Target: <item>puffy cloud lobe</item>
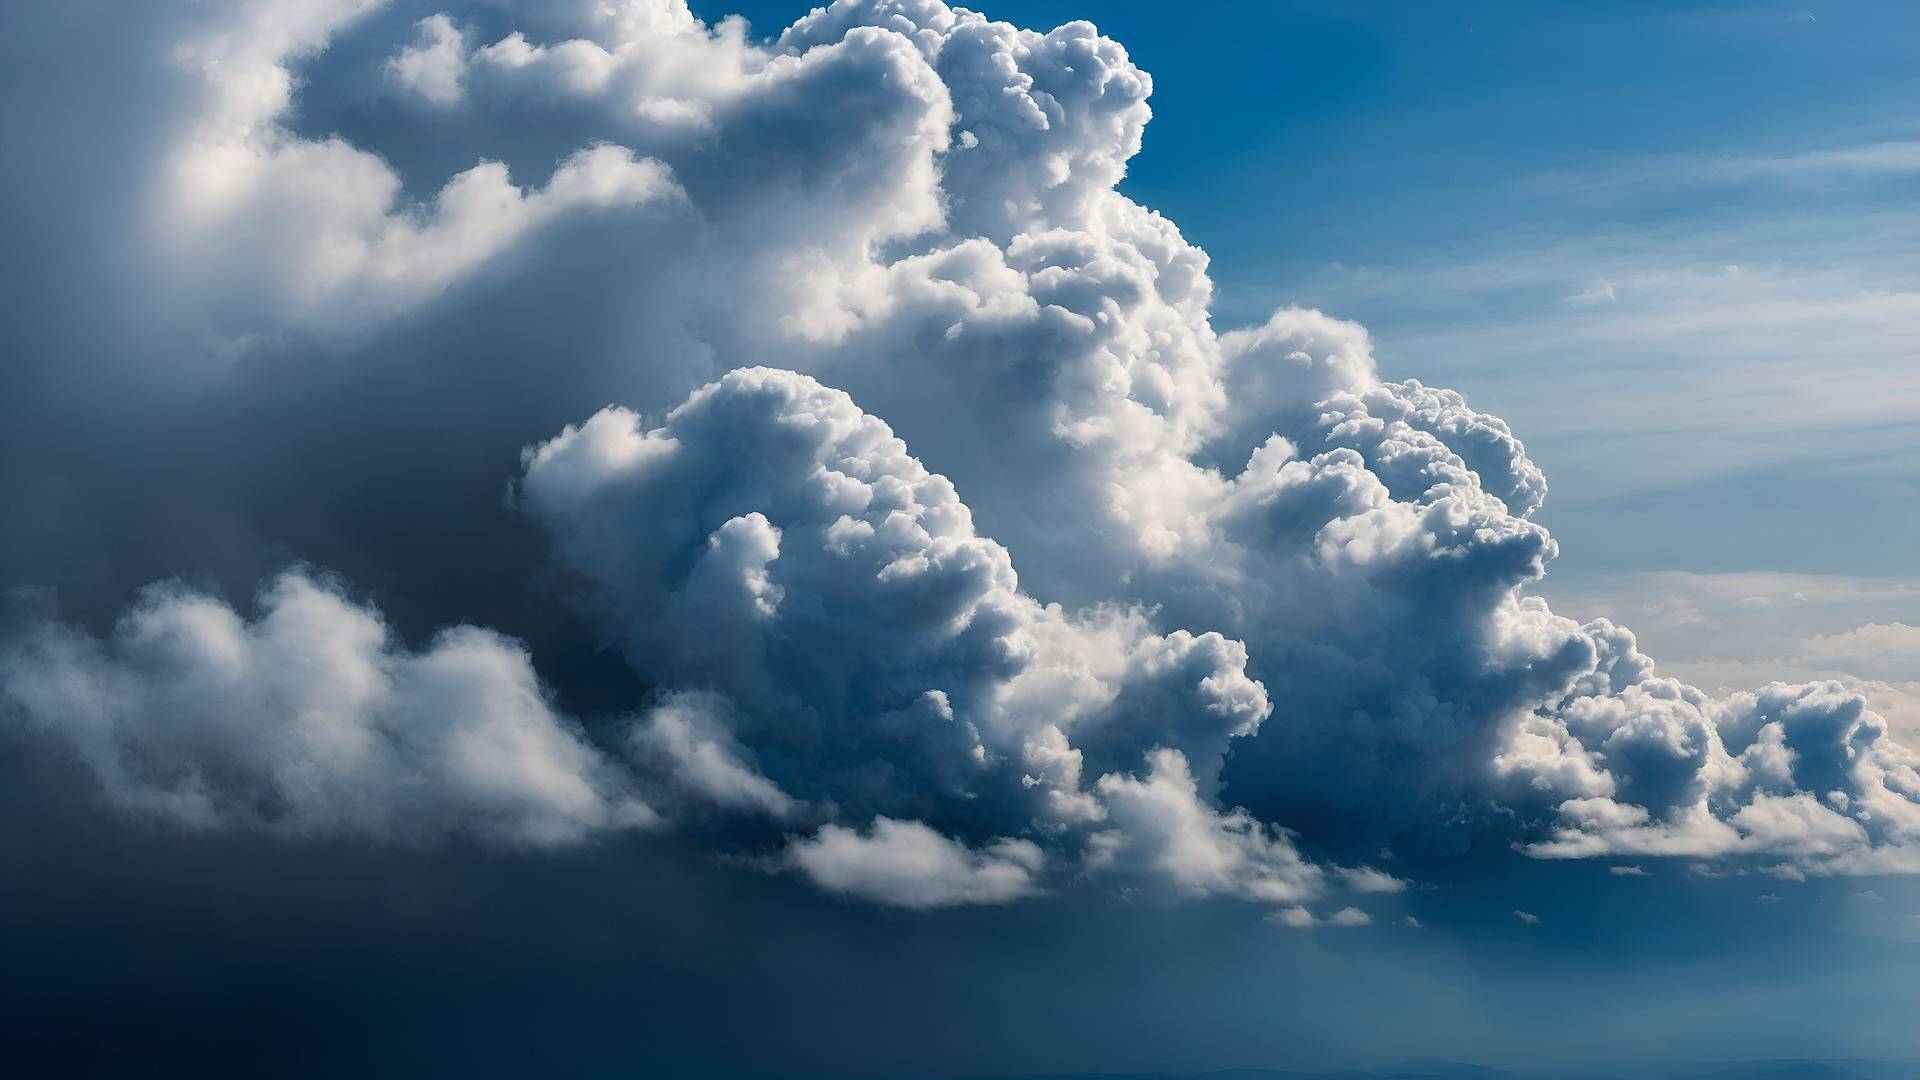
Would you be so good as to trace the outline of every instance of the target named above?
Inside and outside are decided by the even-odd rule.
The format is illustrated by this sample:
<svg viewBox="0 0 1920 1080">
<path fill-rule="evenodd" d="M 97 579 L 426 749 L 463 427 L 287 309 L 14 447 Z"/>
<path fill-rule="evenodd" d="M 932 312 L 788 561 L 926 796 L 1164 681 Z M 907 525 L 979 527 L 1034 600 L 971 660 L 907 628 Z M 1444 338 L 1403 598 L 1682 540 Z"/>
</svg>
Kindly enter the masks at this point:
<svg viewBox="0 0 1920 1080">
<path fill-rule="evenodd" d="M 337 330 L 357 329 L 422 303 L 542 226 L 583 211 L 625 209 L 671 198 L 678 191 L 664 166 L 616 146 L 585 146 L 562 162 L 542 188 L 528 192 L 511 183 L 503 164 L 483 161 L 451 178 L 425 206 L 400 206 L 401 179 L 380 157 L 337 138 L 307 139 L 294 134 L 281 123 L 293 102 L 292 64 L 373 5 L 316 1 L 279 4 L 221 4 L 210 26 L 181 50 L 181 63 L 197 86 L 179 146 L 168 163 L 156 217 L 164 258 L 200 268 L 191 283 L 215 309 L 218 328 L 236 334 L 269 332 L 286 323 Z M 424 96 L 445 98 L 458 92 L 457 32 L 444 16 L 424 22 L 422 43 L 394 59 L 395 75 Z"/>
<path fill-rule="evenodd" d="M 1033 877 L 1043 867 L 1044 855 L 1031 841 L 1000 839 L 974 850 L 917 822 L 896 820 L 880 816 L 865 833 L 837 825 L 826 825 L 815 835 L 790 845 L 785 856 L 799 871 L 826 890 L 896 906 L 923 909 L 985 903 L 1003 903 L 1032 895 L 1039 890 Z"/>
<path fill-rule="evenodd" d="M 1307 721 L 1271 729 L 1230 776 L 1242 794 L 1268 813 L 1338 816 L 1383 832 L 1354 847 L 1362 851 L 1431 813 L 1433 803 L 1478 797 L 1502 720 L 1556 697 L 1595 660 L 1595 650 L 1576 625 L 1515 594 L 1516 588 L 1540 576 L 1555 550 L 1547 533 L 1480 488 L 1476 475 L 1428 431 L 1371 423 L 1364 403 L 1336 395 L 1308 422 L 1268 436 L 1211 509 L 1207 544 L 1186 563 L 1157 572 L 1184 621 L 1205 622 L 1248 642 L 1251 671 Z M 1398 807 L 1380 798 L 1381 792 L 1412 795 Z"/>
<path fill-rule="evenodd" d="M 821 746 L 870 747 L 874 761 L 889 766 L 864 779 L 876 800 L 945 789 L 964 802 L 966 762 L 986 755 L 975 712 L 997 682 L 1021 669 L 1032 646 L 1006 551 L 971 533 L 970 519 L 945 479 L 925 472 L 885 427 L 838 394 L 798 376 L 762 369 L 740 372 L 698 393 L 659 429 L 643 430 L 636 414 L 611 409 L 531 452 L 522 489 L 527 506 L 555 535 L 564 559 L 589 577 L 591 595 L 642 674 L 665 685 L 721 689 L 743 713 L 787 746 L 765 758 L 774 775 L 842 764 L 817 752 Z M 892 775 L 921 761 L 957 764 L 964 772 L 944 777 Z M 945 744 L 945 752 L 923 753 L 912 748 L 925 741 Z"/>
<path fill-rule="evenodd" d="M 1359 324 L 1327 317 L 1317 311 L 1287 307 L 1274 312 L 1265 324 L 1220 334 L 1221 366 L 1237 390 L 1222 418 L 1222 428 L 1216 439 L 1238 454 L 1263 443 L 1276 426 L 1297 426 L 1311 421 L 1313 406 L 1338 394 L 1362 391 L 1379 383 L 1368 333 Z"/>
<path fill-rule="evenodd" d="M 915 47 L 896 33 L 855 25 L 804 53 L 766 49 L 747 41 L 737 19 L 707 28 L 676 2 L 616 5 L 632 18 L 613 18 L 608 4 L 586 19 L 530 15 L 576 37 L 540 42 L 517 30 L 492 43 L 470 48 L 453 18 L 441 15 L 422 23 L 419 41 L 394 53 L 386 70 L 404 96 L 441 117 L 508 143 L 530 115 L 580 133 L 580 139 L 633 146 L 669 164 L 693 198 L 694 209 L 726 250 L 724 273 L 754 277 L 756 289 L 782 294 L 782 308 L 808 307 L 807 283 L 790 280 L 801 263 L 830 276 L 863 259 L 868 245 L 937 228 L 943 214 L 936 156 L 947 148 L 952 114 L 948 90 Z M 836 333 L 834 324 L 813 322 L 805 310 L 789 313 L 784 321 L 820 337 Z"/>
<path fill-rule="evenodd" d="M 1354 907 L 1344 907 L 1321 919 L 1304 907 L 1294 906 L 1276 912 L 1269 916 L 1269 922 L 1295 929 L 1309 929 L 1320 926 L 1350 928 L 1370 925 L 1373 920 L 1366 912 Z M 1419 922 L 1410 916 L 1405 918 L 1402 924 L 1414 928 L 1420 927 Z"/>
<path fill-rule="evenodd" d="M 1371 917 L 1362 910 L 1352 907 L 1345 907 L 1335 912 L 1326 920 L 1328 925 L 1338 927 L 1354 927 L 1370 925 L 1372 921 Z"/>
<path fill-rule="evenodd" d="M 418 24 L 419 36 L 416 43 L 403 49 L 388 61 L 385 71 L 397 84 L 427 103 L 438 106 L 451 106 L 463 96 L 467 51 L 463 36 L 448 16 L 442 12 L 422 20 Z"/>
<path fill-rule="evenodd" d="M 1437 485 L 1478 488 L 1501 500 L 1512 514 L 1524 517 L 1543 505 L 1546 492 L 1545 478 L 1503 421 L 1471 410 L 1458 392 L 1426 387 L 1414 380 L 1330 396 L 1324 401 L 1322 423 L 1331 421 L 1330 442 L 1367 447 L 1369 460 L 1399 498 L 1415 498 Z"/>
<path fill-rule="evenodd" d="M 1122 179 L 1126 161 L 1138 152 L 1147 119 L 1151 78 L 1131 63 L 1123 47 L 1084 22 L 1071 22 L 1044 34 L 990 21 L 980 14 L 935 3 L 885 1 L 877 3 L 837 3 L 804 17 L 780 37 L 776 47 L 791 54 L 840 38 L 857 26 L 872 25 L 905 34 L 920 48 L 953 94 L 958 139 L 943 161 L 944 184 L 952 194 L 952 226 L 959 235 L 978 233 L 999 241 L 1081 215 L 1086 202 Z"/>
<path fill-rule="evenodd" d="M 1003 250 L 976 238 L 894 263 L 876 291 L 843 295 L 852 329 L 816 365 L 818 372 L 896 426 L 968 491 L 998 537 L 1022 553 L 1023 569 L 1050 597 L 1089 602 L 1106 596 L 1131 565 L 1174 558 L 1195 544 L 1198 513 L 1213 494 L 1214 482 L 1186 457 L 1224 395 L 1211 368 L 1204 314 L 1191 297 L 1168 295 L 1181 273 L 1205 286 L 1193 253 L 1162 221 L 1129 204 L 1106 202 L 1102 214 L 1081 226 L 1016 236 Z"/>
<path fill-rule="evenodd" d="M 573 723 L 555 712 L 524 651 L 509 639 L 468 625 L 446 630 L 418 653 L 397 644 L 375 610 L 350 602 L 334 586 L 297 571 L 280 576 L 261 592 L 258 615 L 249 621 L 217 599 L 177 586 L 152 586 L 103 642 L 52 623 L 9 643 L 0 666 L 5 707 L 71 750 L 116 802 L 198 826 L 244 823 L 294 833 L 349 832 L 414 843 L 458 832 L 512 845 L 571 845 L 603 831 L 652 826 L 658 817 Z"/>
<path fill-rule="evenodd" d="M 780 55 L 747 43 L 738 20 L 709 30 L 678 1 L 567 5 L 523 13 L 553 30 L 581 35 L 542 45 L 519 33 L 476 47 L 458 14 L 440 13 L 423 20 L 383 66 L 386 79 L 403 98 L 460 121 L 448 126 L 483 147 L 524 142 L 530 98 L 558 111 L 547 118 L 575 133 L 554 155 L 520 154 L 516 174 L 557 168 L 536 188 L 510 182 L 506 163 L 464 149 L 467 166 L 436 187 L 401 173 L 387 158 L 411 149 L 359 146 L 338 135 L 299 134 L 293 109 L 304 72 L 336 37 L 372 23 L 381 3 L 362 0 L 229 0 L 156 15 L 156 39 L 173 54 L 176 77 L 152 103 L 165 151 L 128 167 L 161 178 L 146 195 L 144 255 L 171 299 L 202 312 L 213 329 L 238 344 L 291 329 L 318 335 L 362 332 L 418 308 L 574 219 L 656 206 L 666 218 L 682 216 L 687 189 L 698 189 L 698 223 L 729 237 L 726 274 L 757 278 L 756 289 L 783 292 L 782 307 L 804 308 L 806 284 L 792 268 L 824 251 L 863 255 L 867 245 L 936 227 L 942 215 L 936 156 L 947 147 L 951 106 L 945 88 L 913 47 L 895 34 L 859 27 L 803 56 Z M 800 310 L 792 323 L 833 330 Z"/>
<path fill-rule="evenodd" d="M 794 698 L 864 728 L 869 717 L 909 708 L 932 690 L 997 753 L 1016 755 L 1037 724 L 1055 723 L 1136 742 L 1147 735 L 1208 741 L 1251 733 L 1270 709 L 1260 686 L 1240 675 L 1245 650 L 1215 634 L 1154 634 L 1140 613 L 1104 608 L 1077 618 L 1023 596 L 1006 548 L 974 532 L 971 512 L 947 479 L 927 471 L 881 421 L 861 411 L 846 395 L 791 372 L 746 368 L 698 392 L 659 428 L 644 431 L 636 414 L 611 409 L 530 452 L 522 492 L 527 508 L 553 532 L 564 558 L 593 581 L 591 597 L 626 636 L 630 658 L 652 676 L 726 685 L 744 706 L 769 709 Z M 740 635 L 686 640 L 679 630 L 694 616 Z M 1178 726 L 1183 710 L 1193 718 L 1189 736 Z"/>
<path fill-rule="evenodd" d="M 1339 873 L 1350 889 L 1361 893 L 1397 893 L 1405 891 L 1408 887 L 1408 882 L 1373 868 L 1361 867 L 1362 868 L 1342 869 Z"/>
<path fill-rule="evenodd" d="M 666 782 L 683 788 L 696 799 L 727 809 L 755 812 L 777 819 L 793 818 L 802 807 L 762 774 L 733 737 L 725 716 L 727 702 L 705 693 L 676 694 L 648 711 L 632 733 L 636 758 L 662 764 Z"/>
<path fill-rule="evenodd" d="M 744 368 L 699 391 L 652 430 L 627 410 L 607 410 L 529 452 L 521 492 L 526 508 L 552 532 L 563 560 L 589 581 L 586 592 L 645 679 L 724 696 L 732 734 L 761 760 L 778 789 L 857 817 L 903 818 L 983 838 L 1022 828 L 1044 838 L 1106 821 L 1089 841 L 1103 861 L 1169 877 L 1183 889 L 1289 901 L 1316 890 L 1321 871 L 1299 858 L 1287 837 L 1211 800 L 1229 740 L 1253 735 L 1270 710 L 1263 687 L 1245 676 L 1245 648 L 1216 634 L 1157 633 L 1139 610 L 1098 609 L 1075 616 L 1022 595 L 1006 549 L 974 532 L 970 513 L 946 478 L 928 472 L 889 429 L 840 393 L 793 372 Z M 800 847 L 794 863 L 826 882 L 825 864 L 864 866 L 896 849 L 941 852 L 942 865 L 964 865 L 947 837 L 935 843 L 900 825 L 862 839 L 841 829 Z M 1151 777 L 1135 782 L 1116 771 L 1146 761 Z M 861 872 L 832 887 L 858 892 L 871 876 Z M 1205 765 L 1205 791 L 1189 769 L 1189 754 Z M 898 890 L 881 880 L 867 890 L 884 899 Z"/>
<path fill-rule="evenodd" d="M 1903 872 L 1916 864 L 1915 842 L 1920 839 L 1920 778 L 1914 753 L 1889 738 L 1884 721 L 1865 707 L 1862 697 L 1838 683 L 1774 686 L 1718 700 L 1674 681 L 1650 677 L 1611 696 L 1574 698 L 1561 712 L 1565 753 L 1585 758 L 1599 781 L 1558 805 L 1553 835 L 1528 849 L 1547 858 L 1627 854 L 1679 855 L 1698 858 L 1751 857 L 1781 872 L 1831 874 Z"/>
<path fill-rule="evenodd" d="M 1206 321 L 1205 259 L 1159 219 L 1108 194 L 1067 225 L 1013 239 L 1003 255 L 973 240 L 893 265 L 891 294 L 819 366 L 867 407 L 896 424 L 971 493 L 975 512 L 1020 556 L 1023 578 L 1036 594 L 1083 604 L 1124 597 L 1165 606 L 1175 624 L 1216 629 L 1249 645 L 1251 667 L 1272 691 L 1290 677 L 1312 726 L 1288 726 L 1285 760 L 1328 777 L 1327 797 L 1350 799 L 1377 778 L 1356 776 L 1387 756 L 1450 758 L 1457 789 L 1483 771 L 1498 722 L 1473 718 L 1506 713 L 1559 693 L 1593 655 L 1573 625 L 1512 602 L 1512 588 L 1539 576 L 1554 547 L 1544 530 L 1511 512 L 1538 501 L 1537 470 L 1498 422 L 1467 411 L 1457 397 L 1376 382 L 1362 331 L 1311 312 L 1275 317 L 1258 349 L 1228 364 Z M 1448 683 L 1478 683 L 1489 704 L 1469 699 L 1429 721 L 1412 712 L 1401 685 L 1432 679 L 1435 709 L 1447 709 Z M 1504 471 L 1497 497 L 1444 439 Z M 1376 718 L 1363 740 L 1317 721 L 1358 711 Z M 1246 393 L 1280 360 L 1310 375 Z M 1237 479 L 1209 466 L 1258 449 Z M 1281 399 L 1297 385 L 1346 397 Z M 1331 758 L 1351 758 L 1352 769 L 1327 770 Z"/>
<path fill-rule="evenodd" d="M 1165 876 L 1191 895 L 1222 893 L 1272 903 L 1295 904 L 1322 892 L 1324 871 L 1300 858 L 1287 834 L 1258 821 L 1242 809 L 1219 815 L 1201 801 L 1186 759 L 1176 750 L 1156 749 L 1148 755 L 1148 774 L 1143 778 L 1110 773 L 1099 780 L 1099 790 L 1118 829 L 1097 836 L 1096 852 L 1103 860 L 1134 859 Z"/>
</svg>

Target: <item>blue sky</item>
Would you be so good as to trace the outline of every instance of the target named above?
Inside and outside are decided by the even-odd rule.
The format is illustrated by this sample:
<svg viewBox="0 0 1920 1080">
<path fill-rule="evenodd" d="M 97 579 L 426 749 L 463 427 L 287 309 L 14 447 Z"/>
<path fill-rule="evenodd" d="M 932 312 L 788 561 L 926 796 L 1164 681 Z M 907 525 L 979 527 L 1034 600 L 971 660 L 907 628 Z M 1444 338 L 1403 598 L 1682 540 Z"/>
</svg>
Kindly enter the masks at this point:
<svg viewBox="0 0 1920 1080">
<path fill-rule="evenodd" d="M 302 1053 L 306 1071 L 871 1076 L 1378 1066 L 1418 1058 L 1540 1069 L 1621 1060 L 1920 1056 L 1920 345 L 1920 5 L 991 2 L 987 16 L 1038 30 L 1089 17 L 1106 38 L 969 22 L 931 1 L 850 3 L 772 43 L 806 3 L 692 4 L 707 19 L 743 9 L 754 36 L 695 24 L 673 0 L 230 0 L 90 3 L 0 12 L 0 149 L 21 167 L 0 182 L 0 633 L 0 822 L 0 990 L 0 1045 L 50 1060 L 218 1073 Z"/>
</svg>

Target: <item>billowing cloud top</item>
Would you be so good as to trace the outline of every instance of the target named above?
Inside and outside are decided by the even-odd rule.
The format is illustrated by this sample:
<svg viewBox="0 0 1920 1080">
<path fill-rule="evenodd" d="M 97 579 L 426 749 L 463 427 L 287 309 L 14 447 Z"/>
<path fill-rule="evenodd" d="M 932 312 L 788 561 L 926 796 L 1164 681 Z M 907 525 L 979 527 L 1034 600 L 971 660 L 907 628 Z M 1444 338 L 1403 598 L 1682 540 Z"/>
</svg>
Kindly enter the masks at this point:
<svg viewBox="0 0 1920 1080">
<path fill-rule="evenodd" d="M 1815 683 L 1718 698 L 1659 675 L 1625 628 L 1569 621 L 1527 594 L 1557 550 L 1535 514 L 1547 485 L 1511 430 L 1450 391 L 1383 378 L 1361 327 L 1293 307 L 1226 334 L 1211 325 L 1207 258 L 1168 221 L 1115 191 L 1149 118 L 1150 78 L 1088 23 L 1036 34 L 931 0 L 839 2 L 756 44 L 737 20 L 706 27 L 675 0 L 400 11 L 357 2 L 231 0 L 156 8 L 143 47 L 154 88 L 116 175 L 138 176 L 113 304 L 168 312 L 138 325 L 245 414 L 322 380 L 342 421 L 284 453 L 347 488 L 392 471 L 474 521 L 423 527 L 422 578 L 383 586 L 444 624 L 471 617 L 432 580 L 447 554 L 493 547 L 500 529 L 543 537 L 546 555 L 485 564 L 556 591 L 619 654 L 636 688 L 604 716 L 567 716 L 526 648 L 498 632 L 460 624 L 414 649 L 335 580 L 298 569 L 271 579 L 250 616 L 183 585 L 154 586 L 103 636 L 41 618 L 8 637 L 0 672 L 8 716 L 76 754 L 112 800 L 196 825 L 358 832 L 406 843 L 457 833 L 515 845 L 568 845 L 622 829 L 674 827 L 838 893 L 915 908 L 1012 901 L 1090 878 L 1265 902 L 1285 925 L 1364 925 L 1363 897 L 1406 884 L 1364 863 L 1384 846 L 1433 844 L 1497 823 L 1539 858 L 1687 856 L 1796 873 L 1920 872 L 1920 761 L 1845 687 Z M 337 513 L 302 535 L 378 539 L 380 525 Z M 277 483 L 236 495 L 292 505 Z"/>
</svg>

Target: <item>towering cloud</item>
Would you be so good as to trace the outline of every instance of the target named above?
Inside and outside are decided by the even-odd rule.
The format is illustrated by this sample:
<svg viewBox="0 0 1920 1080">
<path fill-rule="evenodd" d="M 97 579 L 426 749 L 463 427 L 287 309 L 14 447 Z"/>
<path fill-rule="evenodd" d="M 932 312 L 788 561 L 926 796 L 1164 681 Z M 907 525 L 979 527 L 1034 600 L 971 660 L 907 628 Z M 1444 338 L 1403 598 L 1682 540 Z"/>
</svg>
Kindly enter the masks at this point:
<svg viewBox="0 0 1920 1080">
<path fill-rule="evenodd" d="M 946 879 L 960 897 L 1009 898 L 1027 889 L 1043 853 L 1024 840 L 1021 857 L 974 864 L 939 829 L 983 839 L 1021 831 L 1073 849 L 1091 842 L 1102 863 L 1127 852 L 1191 889 L 1259 892 L 1280 871 L 1299 892 L 1316 877 L 1286 842 L 1239 818 L 1223 821 L 1201 796 L 1187 762 L 1200 762 L 1210 795 L 1230 739 L 1253 734 L 1271 710 L 1263 686 L 1245 675 L 1246 649 L 1215 633 L 1155 632 L 1149 611 L 1108 605 L 1072 614 L 1022 594 L 1007 549 L 975 533 L 971 514 L 946 478 L 929 473 L 885 425 L 838 392 L 794 372 L 744 368 L 701 390 L 650 431 L 628 411 L 610 409 L 530 451 L 522 491 L 528 510 L 552 532 L 561 558 L 587 580 L 586 597 L 648 684 L 710 694 L 708 713 L 757 757 L 775 791 L 856 819 L 874 818 L 870 837 L 832 825 L 796 850 L 794 863 L 831 887 L 928 907 L 941 892 L 905 889 L 879 867 L 894 856 Z M 1261 840 L 1241 859 L 1229 834 Z M 1151 765 L 1153 780 L 1141 784 L 1121 773 Z"/>
<path fill-rule="evenodd" d="M 557 845 L 670 819 L 694 836 L 849 896 L 916 908 L 1015 901 L 1093 876 L 1271 904 L 1288 925 L 1362 925 L 1367 914 L 1328 898 L 1404 887 L 1363 863 L 1387 845 L 1443 846 L 1494 827 L 1540 858 L 1679 855 L 1806 874 L 1920 871 L 1920 760 L 1844 687 L 1820 684 L 1716 697 L 1660 676 L 1625 628 L 1561 618 L 1528 592 L 1557 551 L 1536 513 L 1547 483 L 1511 430 L 1450 391 L 1383 378 L 1363 328 L 1291 307 L 1258 326 L 1216 334 L 1206 259 L 1170 222 L 1114 190 L 1149 118 L 1150 79 L 1087 23 L 1035 34 L 930 0 L 841 1 L 760 42 L 737 20 L 706 27 L 676 0 L 431 9 L 233 0 L 158 9 L 136 43 L 160 92 L 141 102 L 155 134 L 114 146 L 141 186 L 133 289 L 101 296 L 125 342 L 142 333 L 166 362 L 200 362 L 208 394 L 152 403 L 181 427 L 231 420 L 230 445 L 313 481 L 315 493 L 240 468 L 180 469 L 188 506 L 273 536 L 248 562 L 344 550 L 382 573 L 381 593 L 436 626 L 523 609 L 500 598 L 503 579 L 543 595 L 529 626 L 590 626 L 634 679 L 592 716 L 561 716 L 573 675 L 544 688 L 522 646 L 465 624 L 409 650 L 370 608 L 300 571 L 274 579 L 251 622 L 208 595 L 160 586 L 103 636 L 41 620 L 10 639 L 3 672 L 8 715 L 74 751 L 113 799 L 192 822 Z M 98 377 L 137 383 L 117 350 L 95 350 Z M 102 472 L 128 468 L 133 451 L 101 436 Z M 367 485 L 385 493 L 381 513 L 348 512 Z M 64 461 L 87 461 L 62 430 L 45 443 Z M 28 561 L 23 581 L 85 585 Z M 134 300 L 160 281 L 164 319 Z"/>
</svg>

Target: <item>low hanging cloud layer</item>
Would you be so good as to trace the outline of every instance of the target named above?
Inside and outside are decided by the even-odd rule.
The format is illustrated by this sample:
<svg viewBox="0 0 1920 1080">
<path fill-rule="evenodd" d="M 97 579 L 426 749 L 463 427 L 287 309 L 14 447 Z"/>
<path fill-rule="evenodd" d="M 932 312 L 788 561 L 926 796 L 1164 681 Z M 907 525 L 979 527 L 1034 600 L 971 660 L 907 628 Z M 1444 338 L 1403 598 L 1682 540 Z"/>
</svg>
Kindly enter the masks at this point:
<svg viewBox="0 0 1920 1080">
<path fill-rule="evenodd" d="M 422 842 L 460 831 L 512 845 L 568 844 L 606 830 L 654 826 L 659 817 L 573 725 L 555 714 L 523 649 L 491 632 L 468 626 L 449 628 L 418 654 L 396 644 L 377 613 L 345 598 L 337 587 L 293 570 L 266 585 L 250 622 L 216 599 L 174 585 L 149 588 L 104 642 L 50 624 L 11 642 L 3 660 L 4 692 L 28 721 L 67 743 L 113 801 L 197 827 L 252 824 L 292 833 L 348 830 L 402 842 Z"/>
<path fill-rule="evenodd" d="M 757 42 L 737 20 L 706 27 L 675 0 L 414 10 L 371 3 L 234 0 L 156 7 L 137 45 L 164 90 L 140 99 L 151 134 L 123 147 L 142 182 L 122 259 L 171 306 L 152 348 L 237 397 L 325 372 L 342 422 L 280 451 L 353 487 L 372 462 L 423 490 L 483 490 L 468 531 L 444 519 L 383 543 L 431 576 L 439 554 L 493 548 L 499 527 L 540 537 L 542 555 L 495 572 L 559 586 L 561 618 L 590 624 L 639 687 L 609 711 L 567 717 L 527 649 L 422 578 L 382 587 L 449 628 L 415 649 L 329 578 L 295 569 L 264 585 L 250 615 L 177 584 L 153 586 L 104 634 L 41 618 L 8 637 L 0 669 L 7 718 L 77 758 L 114 802 L 191 824 L 560 846 L 640 828 L 674 828 L 838 894 L 913 908 L 1015 901 L 1088 879 L 1265 903 L 1287 927 L 1366 925 L 1365 898 L 1407 887 L 1372 863 L 1384 847 L 1444 848 L 1491 828 L 1540 859 L 1674 856 L 1790 875 L 1920 872 L 1920 760 L 1853 691 L 1827 682 L 1715 697 L 1660 675 L 1625 627 L 1568 620 L 1525 593 L 1557 553 L 1535 514 L 1548 486 L 1511 429 L 1450 391 L 1382 377 L 1362 327 L 1296 307 L 1230 333 L 1212 326 L 1207 258 L 1169 221 L 1115 191 L 1149 118 L 1150 78 L 1086 22 L 1038 34 L 932 1 L 839 2 Z M 376 551 L 377 522 L 335 513 L 311 537 Z M 514 319 L 554 328 L 551 349 L 474 331 Z M 349 421 L 416 384 L 399 421 L 362 430 Z M 225 509 L 296 497 L 275 487 L 205 495 Z M 312 128 L 332 100 L 358 135 Z M 445 422 L 452 446 L 409 437 Z"/>
</svg>

